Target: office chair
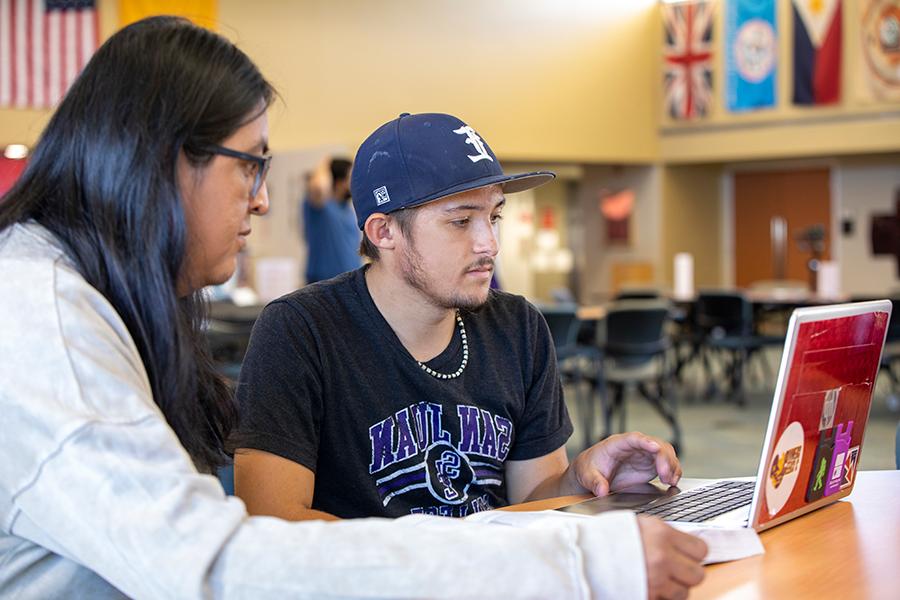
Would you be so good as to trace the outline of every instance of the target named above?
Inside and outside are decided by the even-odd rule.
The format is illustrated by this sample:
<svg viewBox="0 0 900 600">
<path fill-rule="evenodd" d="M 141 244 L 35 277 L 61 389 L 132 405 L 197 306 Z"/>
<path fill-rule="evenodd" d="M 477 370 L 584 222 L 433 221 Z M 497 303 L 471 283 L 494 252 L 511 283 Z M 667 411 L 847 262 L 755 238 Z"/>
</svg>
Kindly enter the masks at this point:
<svg viewBox="0 0 900 600">
<path fill-rule="evenodd" d="M 559 305 L 542 305 L 538 307 L 548 326 L 556 349 L 558 360 L 564 360 L 569 354 L 575 350 L 579 326 L 579 321 L 577 315 L 577 305 L 567 303 Z"/>
<path fill-rule="evenodd" d="M 634 300 L 652 300 L 661 298 L 658 290 L 652 289 L 635 288 L 633 289 L 623 289 L 616 293 L 615 297 L 615 301 Z"/>
<path fill-rule="evenodd" d="M 721 361 L 728 388 L 728 397 L 736 400 L 742 407 L 745 403 L 743 384 L 744 370 L 749 358 L 763 347 L 763 340 L 753 332 L 753 306 L 743 294 L 736 292 L 701 292 L 698 297 L 694 317 L 697 328 L 702 341 L 701 354 L 705 371 L 710 376 L 706 394 L 707 399 L 717 396 L 717 387 L 712 371 L 710 359 L 713 355 Z"/>
<path fill-rule="evenodd" d="M 580 412 L 583 426 L 585 448 L 593 443 L 592 428 L 594 417 L 594 404 L 591 399 L 602 384 L 602 372 L 599 366 L 600 352 L 596 347 L 583 342 L 583 328 L 589 328 L 591 324 L 582 322 L 577 315 L 577 308 L 573 303 L 560 305 L 542 305 L 538 307 L 548 325 L 555 348 L 559 373 L 563 384 L 574 386 L 576 398 L 575 402 Z M 586 398 L 582 391 L 586 383 L 589 387 L 589 392 Z"/>
<path fill-rule="evenodd" d="M 210 313 L 205 324 L 205 334 L 209 343 L 211 355 L 218 371 L 232 383 L 237 382 L 243 358 L 249 343 L 250 333 L 262 306 L 239 307 L 227 302 L 211 302 L 210 307 Z"/>
<path fill-rule="evenodd" d="M 673 370 L 668 355 L 671 345 L 666 327 L 670 317 L 670 306 L 664 302 L 648 300 L 630 300 L 613 304 L 608 311 L 605 322 L 605 336 L 599 343 L 603 353 L 603 376 L 611 394 L 603 406 L 604 418 L 604 437 L 613 434 L 613 417 L 618 413 L 618 432 L 626 431 L 625 393 L 630 388 L 635 388 L 641 394 L 672 428 L 672 444 L 678 452 L 682 446 L 681 429 L 677 419 L 677 404 L 669 385 Z"/>
</svg>

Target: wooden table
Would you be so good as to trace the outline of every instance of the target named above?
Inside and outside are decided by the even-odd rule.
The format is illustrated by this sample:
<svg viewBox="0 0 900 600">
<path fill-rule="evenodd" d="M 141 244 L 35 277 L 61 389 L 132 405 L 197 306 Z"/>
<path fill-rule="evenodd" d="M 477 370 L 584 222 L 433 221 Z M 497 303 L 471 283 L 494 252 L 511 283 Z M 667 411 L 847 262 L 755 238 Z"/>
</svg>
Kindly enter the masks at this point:
<svg viewBox="0 0 900 600">
<path fill-rule="evenodd" d="M 765 599 L 784 598 L 851 598 L 900 599 L 900 471 L 864 471 L 858 473 L 853 493 L 846 499 L 759 534 L 767 553 L 763 555 L 707 567 L 705 582 L 692 590 L 691 598 Z M 569 496 L 508 507 L 512 510 L 541 510 L 557 508 L 583 500 L 588 496 Z"/>
<path fill-rule="evenodd" d="M 606 316 L 608 311 L 606 306 L 602 305 L 585 305 L 577 307 L 576 316 L 583 321 L 598 321 L 604 319 Z"/>
</svg>

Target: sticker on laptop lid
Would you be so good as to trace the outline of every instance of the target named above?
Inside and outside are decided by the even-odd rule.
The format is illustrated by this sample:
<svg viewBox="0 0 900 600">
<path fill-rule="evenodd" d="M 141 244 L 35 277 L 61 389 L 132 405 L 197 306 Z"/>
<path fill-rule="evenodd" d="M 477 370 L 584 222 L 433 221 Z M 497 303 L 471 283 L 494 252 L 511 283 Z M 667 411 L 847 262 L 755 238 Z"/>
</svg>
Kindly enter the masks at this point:
<svg viewBox="0 0 900 600">
<path fill-rule="evenodd" d="M 806 501 L 811 502 L 822 498 L 824 495 L 825 484 L 827 479 L 829 462 L 833 452 L 834 433 L 829 431 L 821 431 L 813 461 L 813 465 L 806 494 Z"/>
<path fill-rule="evenodd" d="M 843 489 L 850 487 L 852 485 L 858 462 L 859 446 L 855 446 L 849 449 L 844 465 L 843 479 L 840 487 Z"/>
<path fill-rule="evenodd" d="M 854 421 L 851 420 L 844 424 L 839 424 L 836 429 L 832 460 L 830 466 L 830 472 L 826 484 L 824 495 L 829 496 L 839 491 L 843 480 L 843 472 L 851 441 L 851 434 L 853 427 Z"/>
<path fill-rule="evenodd" d="M 799 470 L 802 459 L 804 436 L 802 425 L 795 420 L 787 426 L 782 433 L 775 447 L 769 467 L 766 479 L 766 504 L 770 516 L 774 516 L 783 508 L 794 489 L 799 476 Z"/>
<path fill-rule="evenodd" d="M 828 390 L 825 395 L 822 412 L 819 424 L 819 431 L 823 431 L 833 427 L 834 421 L 840 389 L 837 388 Z"/>
</svg>

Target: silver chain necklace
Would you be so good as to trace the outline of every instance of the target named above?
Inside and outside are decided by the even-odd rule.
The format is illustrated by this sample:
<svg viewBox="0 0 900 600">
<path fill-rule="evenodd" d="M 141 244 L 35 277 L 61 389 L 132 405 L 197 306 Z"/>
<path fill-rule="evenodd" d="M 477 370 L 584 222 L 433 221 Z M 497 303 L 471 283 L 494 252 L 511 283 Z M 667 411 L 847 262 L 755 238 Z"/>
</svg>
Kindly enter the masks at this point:
<svg viewBox="0 0 900 600">
<path fill-rule="evenodd" d="M 425 364 L 417 360 L 418 365 L 428 374 L 438 379 L 453 379 L 459 377 L 463 372 L 466 367 L 468 360 L 468 346 L 465 328 L 461 317 L 458 310 L 456 313 L 456 319 L 460 332 L 462 343 L 463 358 L 460 366 L 455 372 L 448 374 L 444 373 L 440 373 L 432 369 Z"/>
</svg>

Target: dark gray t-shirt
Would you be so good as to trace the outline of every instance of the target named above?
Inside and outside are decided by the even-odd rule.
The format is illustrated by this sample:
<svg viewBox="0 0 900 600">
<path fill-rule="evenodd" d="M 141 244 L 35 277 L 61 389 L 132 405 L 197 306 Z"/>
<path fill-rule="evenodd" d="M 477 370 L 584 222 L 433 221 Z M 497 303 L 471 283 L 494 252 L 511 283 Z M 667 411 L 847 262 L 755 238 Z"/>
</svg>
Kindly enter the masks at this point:
<svg viewBox="0 0 900 600">
<path fill-rule="evenodd" d="M 236 446 L 267 451 L 306 466 L 316 473 L 313 507 L 342 517 L 397 516 L 413 513 L 459 516 L 507 505 L 504 461 L 541 457 L 561 447 L 573 431 L 562 395 L 552 340 L 542 315 L 522 297 L 492 290 L 481 310 L 462 313 L 469 349 L 469 363 L 460 378 L 438 379 L 424 372 L 400 342 L 371 299 L 365 281 L 363 268 L 294 292 L 269 304 L 255 323 L 237 391 L 242 422 Z M 448 347 L 427 365 L 439 373 L 454 373 L 462 362 L 462 342 L 458 327 Z"/>
</svg>

